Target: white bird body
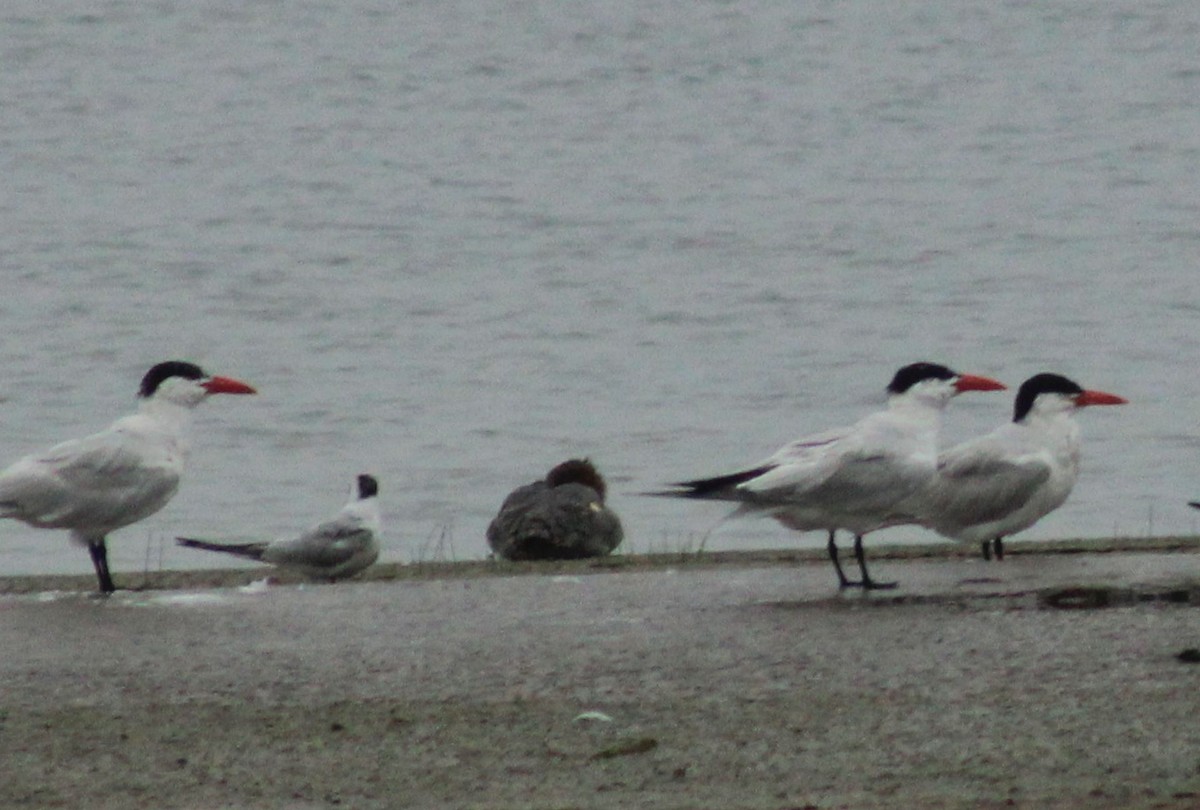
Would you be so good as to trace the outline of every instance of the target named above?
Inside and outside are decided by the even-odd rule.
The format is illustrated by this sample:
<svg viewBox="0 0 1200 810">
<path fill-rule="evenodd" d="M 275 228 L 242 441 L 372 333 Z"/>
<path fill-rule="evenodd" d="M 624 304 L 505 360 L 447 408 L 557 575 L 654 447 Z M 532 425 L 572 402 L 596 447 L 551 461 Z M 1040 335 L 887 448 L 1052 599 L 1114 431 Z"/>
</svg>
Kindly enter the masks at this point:
<svg viewBox="0 0 1200 810">
<path fill-rule="evenodd" d="M 842 586 L 887 587 L 872 581 L 867 572 L 862 546 L 862 535 L 888 524 L 898 505 L 921 490 L 936 473 L 938 439 L 943 411 L 951 398 L 966 390 L 1002 390 L 1004 385 L 985 377 L 959 374 L 937 364 L 917 363 L 900 369 L 889 386 L 888 407 L 848 427 L 829 430 L 791 442 L 758 464 L 734 474 L 677 483 L 677 489 L 653 494 L 692 498 L 737 501 L 740 505 L 733 515 L 766 514 L 797 531 L 824 530 L 829 533 L 828 550 Z M 848 582 L 841 569 L 833 536 L 839 528 L 855 533 L 855 554 L 864 577 L 861 582 Z"/>
<path fill-rule="evenodd" d="M 108 429 L 84 438 L 63 442 L 46 451 L 25 456 L 0 473 L 0 518 L 16 519 L 36 528 L 67 529 L 73 541 L 89 547 L 103 593 L 114 590 L 107 566 L 106 534 L 151 516 L 165 506 L 177 491 L 188 454 L 192 409 L 212 393 L 246 394 L 255 392 L 246 384 L 223 377 L 209 377 L 193 364 L 173 361 L 156 365 L 143 379 L 138 412 L 115 421 Z"/>
<path fill-rule="evenodd" d="M 1023 383 L 1018 395 L 1014 420 L 981 437 L 966 441 L 940 454 L 937 473 L 921 491 L 897 509 L 909 517 L 896 522 L 917 522 L 957 541 L 980 543 L 986 557 L 990 556 L 988 543 L 994 543 L 998 557 L 1003 555 L 1002 537 L 1027 529 L 1066 502 L 1079 477 L 1081 448 L 1080 429 L 1072 413 L 1085 405 L 1121 404 L 1125 400 L 1104 392 L 1086 391 L 1060 375 L 1040 374 Z"/>
<path fill-rule="evenodd" d="M 46 451 L 24 457 L 0 474 L 0 517 L 15 518 L 37 528 L 69 529 L 74 540 L 83 543 L 141 520 L 160 510 L 177 491 L 189 450 L 190 409 L 162 400 L 145 400 L 138 413 L 120 419 L 105 431 L 84 438 L 63 442 Z"/>
<path fill-rule="evenodd" d="M 914 494 L 935 472 L 937 460 L 937 441 L 943 409 L 948 398 L 893 396 L 885 410 L 871 414 L 852 426 L 830 430 L 791 442 L 753 468 L 765 471 L 735 487 L 736 499 L 743 501 L 736 515 L 764 511 L 784 525 L 797 531 L 845 529 L 861 535 L 881 526 L 898 502 Z"/>
<path fill-rule="evenodd" d="M 189 538 L 176 538 L 179 545 L 241 556 L 297 571 L 309 577 L 333 580 L 353 576 L 377 561 L 380 549 L 381 518 L 377 496 L 377 482 L 371 475 L 360 475 L 352 499 L 333 517 L 316 525 L 297 537 L 283 538 L 268 542 L 235 544 L 214 542 Z"/>
</svg>

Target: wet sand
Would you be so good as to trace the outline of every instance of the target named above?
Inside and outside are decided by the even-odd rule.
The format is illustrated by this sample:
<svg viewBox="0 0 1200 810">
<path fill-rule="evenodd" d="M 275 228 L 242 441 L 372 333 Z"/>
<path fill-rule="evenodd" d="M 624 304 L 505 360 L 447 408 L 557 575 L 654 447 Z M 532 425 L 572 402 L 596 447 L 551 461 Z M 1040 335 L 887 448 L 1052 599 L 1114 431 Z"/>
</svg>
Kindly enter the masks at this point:
<svg viewBox="0 0 1200 810">
<path fill-rule="evenodd" d="M 839 594 L 820 554 L 670 555 L 545 566 L 474 563 L 380 567 L 366 580 L 328 585 L 250 585 L 263 570 L 163 574 L 108 599 L 92 597 L 90 577 L 0 579 L 0 740 L 0 807 L 142 808 L 483 807 L 493 808 L 1200 807 L 1200 724 L 1195 721 L 1200 668 L 1176 657 L 1200 644 L 1200 545 L 1188 539 L 1013 547 L 1009 560 L 987 564 L 953 548 L 872 550 L 872 574 L 902 583 L 896 591 Z"/>
</svg>

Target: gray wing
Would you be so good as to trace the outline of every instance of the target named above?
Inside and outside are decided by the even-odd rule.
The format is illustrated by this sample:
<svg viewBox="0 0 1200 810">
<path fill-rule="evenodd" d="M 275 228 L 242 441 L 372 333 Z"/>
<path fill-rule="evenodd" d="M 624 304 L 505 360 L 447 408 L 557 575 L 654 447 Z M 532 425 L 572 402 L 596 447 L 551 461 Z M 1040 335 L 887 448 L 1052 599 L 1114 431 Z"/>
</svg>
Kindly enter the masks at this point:
<svg viewBox="0 0 1200 810">
<path fill-rule="evenodd" d="M 788 528 L 799 531 L 828 528 L 832 525 L 847 520 L 869 519 L 883 523 L 902 522 L 896 514 L 889 518 L 899 501 L 912 496 L 928 473 L 893 457 L 879 454 L 862 454 L 844 459 L 843 465 L 817 485 L 791 499 L 775 503 L 745 505 L 741 511 L 766 509 L 772 517 Z"/>
<path fill-rule="evenodd" d="M 737 490 L 748 500 L 757 504 L 787 503 L 794 504 L 809 499 L 822 498 L 826 487 L 833 486 L 840 488 L 853 487 L 856 475 L 871 475 L 875 466 L 873 462 L 884 458 L 879 454 L 862 446 L 860 437 L 847 429 L 841 428 L 795 441 L 785 446 L 759 465 L 766 472 L 736 486 Z"/>
<path fill-rule="evenodd" d="M 939 464 L 939 471 L 927 494 L 921 511 L 928 520 L 938 527 L 963 527 L 996 521 L 1021 508 L 1051 476 L 1051 469 L 1045 462 L 1033 457 L 1025 459 L 1007 459 L 976 453 L 948 457 Z"/>
<path fill-rule="evenodd" d="M 912 492 L 924 480 L 918 469 L 893 457 L 877 453 L 862 453 L 847 459 L 845 464 L 812 492 L 813 500 L 837 502 L 844 505 L 841 509 L 851 512 L 872 512 L 888 508 L 907 492 Z"/>
<path fill-rule="evenodd" d="M 275 564 L 304 566 L 320 569 L 332 569 L 369 550 L 375 541 L 374 532 L 355 516 L 340 515 L 320 524 L 297 538 L 272 542 L 263 553 L 262 560 Z"/>
<path fill-rule="evenodd" d="M 70 525 L 81 523 L 116 528 L 136 521 L 160 509 L 178 489 L 181 461 L 162 450 L 147 446 L 131 436 L 113 431 L 59 444 L 44 453 L 26 456 L 0 475 L 0 508 L 4 515 L 51 527 L 60 524 Z"/>
<path fill-rule="evenodd" d="M 742 487 L 751 494 L 750 504 L 758 508 L 780 506 L 803 512 L 807 508 L 826 508 L 835 503 L 839 511 L 854 513 L 885 510 L 921 485 L 927 475 L 902 459 L 872 449 L 842 446 L 836 454 L 829 453 L 807 460 L 805 464 L 777 468 Z"/>
<path fill-rule="evenodd" d="M 818 486 L 835 471 L 842 455 L 854 451 L 855 440 L 847 437 L 852 429 L 838 428 L 790 442 L 762 461 L 733 473 L 673 483 L 671 490 L 647 493 L 651 495 L 743 502 L 743 506 L 738 512 L 755 511 L 765 505 L 795 499 L 800 493 Z M 518 496 L 519 490 L 509 497 Z"/>
</svg>

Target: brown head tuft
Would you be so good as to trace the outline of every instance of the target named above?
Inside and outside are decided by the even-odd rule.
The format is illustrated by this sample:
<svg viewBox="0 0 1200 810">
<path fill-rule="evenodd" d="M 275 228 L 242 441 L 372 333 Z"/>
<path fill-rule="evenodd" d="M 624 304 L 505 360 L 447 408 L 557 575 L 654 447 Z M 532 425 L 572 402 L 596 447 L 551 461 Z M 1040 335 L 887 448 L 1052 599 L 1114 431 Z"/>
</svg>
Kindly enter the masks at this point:
<svg viewBox="0 0 1200 810">
<path fill-rule="evenodd" d="M 606 495 L 606 484 L 602 476 L 588 459 L 571 459 L 563 462 L 554 467 L 547 475 L 545 481 L 548 487 L 553 488 L 564 484 L 573 483 L 584 485 L 596 491 L 603 503 Z"/>
</svg>

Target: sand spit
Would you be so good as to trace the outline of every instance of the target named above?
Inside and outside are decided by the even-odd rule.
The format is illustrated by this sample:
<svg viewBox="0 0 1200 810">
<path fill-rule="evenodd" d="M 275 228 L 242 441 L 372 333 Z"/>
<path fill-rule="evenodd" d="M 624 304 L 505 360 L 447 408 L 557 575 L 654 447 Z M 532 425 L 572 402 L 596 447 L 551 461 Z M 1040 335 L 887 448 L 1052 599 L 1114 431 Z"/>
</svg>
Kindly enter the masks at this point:
<svg viewBox="0 0 1200 810">
<path fill-rule="evenodd" d="M 902 583 L 895 593 L 838 593 L 821 555 L 763 554 L 628 558 L 545 567 L 473 563 L 380 567 L 369 579 L 333 585 L 261 586 L 262 570 L 175 573 L 104 600 L 88 595 L 91 577 L 6 579 L 0 618 L 0 807 L 181 808 L 451 807 L 456 808 L 1192 808 L 1200 806 L 1200 725 L 1194 721 L 1200 666 L 1177 657 L 1200 640 L 1200 543 L 1178 537 L 1155 548 L 1108 545 L 1031 551 L 1015 543 L 1008 561 L 988 564 L 967 555 L 875 549 L 879 572 Z"/>
</svg>

